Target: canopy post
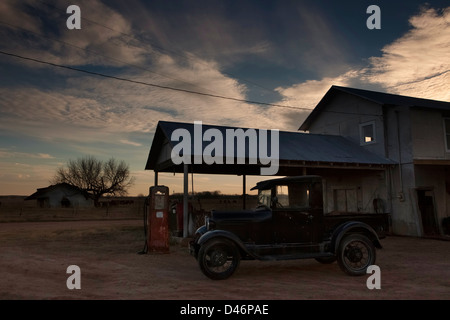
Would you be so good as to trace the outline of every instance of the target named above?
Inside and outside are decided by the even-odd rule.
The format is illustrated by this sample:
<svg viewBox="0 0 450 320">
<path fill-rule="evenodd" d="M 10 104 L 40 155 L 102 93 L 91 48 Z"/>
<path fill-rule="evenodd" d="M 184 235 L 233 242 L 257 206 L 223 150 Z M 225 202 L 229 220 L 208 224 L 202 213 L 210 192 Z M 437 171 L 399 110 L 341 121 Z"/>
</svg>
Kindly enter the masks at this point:
<svg viewBox="0 0 450 320">
<path fill-rule="evenodd" d="M 243 210 L 247 209 L 246 208 L 246 176 L 245 174 L 241 175 L 243 176 L 243 195 L 242 193 L 243 199 Z"/>
<path fill-rule="evenodd" d="M 184 175 L 183 179 L 184 183 L 183 202 L 183 237 L 186 238 L 188 237 L 188 229 L 189 223 L 188 218 L 189 220 L 188 203 L 188 166 L 189 165 L 185 164 L 183 165 L 184 171 Z"/>
</svg>

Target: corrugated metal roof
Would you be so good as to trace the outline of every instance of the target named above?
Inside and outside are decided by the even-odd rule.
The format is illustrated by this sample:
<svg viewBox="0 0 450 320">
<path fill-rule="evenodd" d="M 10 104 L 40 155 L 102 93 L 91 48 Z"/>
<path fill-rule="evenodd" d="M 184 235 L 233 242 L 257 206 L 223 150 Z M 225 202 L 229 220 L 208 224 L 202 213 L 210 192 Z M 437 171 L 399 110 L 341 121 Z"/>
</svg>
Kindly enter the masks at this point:
<svg viewBox="0 0 450 320">
<path fill-rule="evenodd" d="M 294 132 L 280 132 L 280 159 L 287 160 L 316 161 L 322 162 L 345 163 L 378 164 L 394 164 L 394 162 L 369 151 L 358 144 L 346 138 L 341 136 L 318 134 L 313 134 Z"/>
<path fill-rule="evenodd" d="M 341 136 L 317 134 L 310 134 L 298 132 L 283 131 L 279 131 L 279 160 L 281 165 L 283 161 L 290 162 L 306 161 L 311 162 L 338 163 L 388 165 L 396 164 L 391 160 L 387 159 L 371 152 L 360 146 L 356 143 Z M 185 129 L 191 134 L 191 154 L 194 155 L 194 124 L 190 123 L 159 121 L 156 130 L 145 169 L 152 170 L 156 168 L 158 159 L 164 143 L 168 142 L 172 148 L 180 142 L 171 140 L 172 134 L 176 129 Z M 209 129 L 215 129 L 220 131 L 224 138 L 228 129 L 234 130 L 241 129 L 245 131 L 253 128 L 245 128 L 202 124 L 202 133 Z M 270 132 L 267 136 L 268 153 L 270 156 L 271 135 Z M 207 141 L 202 141 L 202 150 L 212 142 Z M 248 142 L 245 156 L 248 161 Z M 225 150 L 225 139 L 223 140 L 223 150 Z M 259 135 L 260 129 L 254 129 Z M 196 173 L 202 173 L 197 169 Z"/>
</svg>

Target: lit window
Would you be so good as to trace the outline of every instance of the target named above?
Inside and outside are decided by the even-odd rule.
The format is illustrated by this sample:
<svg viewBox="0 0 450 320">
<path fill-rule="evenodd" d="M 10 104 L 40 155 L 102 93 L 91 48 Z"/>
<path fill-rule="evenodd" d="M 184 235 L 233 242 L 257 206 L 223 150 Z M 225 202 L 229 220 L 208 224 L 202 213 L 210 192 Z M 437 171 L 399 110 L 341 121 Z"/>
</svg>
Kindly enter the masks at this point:
<svg viewBox="0 0 450 320">
<path fill-rule="evenodd" d="M 375 122 L 371 121 L 373 122 L 369 122 L 360 124 L 360 144 L 362 145 L 374 143 L 376 142 L 375 126 Z"/>
</svg>

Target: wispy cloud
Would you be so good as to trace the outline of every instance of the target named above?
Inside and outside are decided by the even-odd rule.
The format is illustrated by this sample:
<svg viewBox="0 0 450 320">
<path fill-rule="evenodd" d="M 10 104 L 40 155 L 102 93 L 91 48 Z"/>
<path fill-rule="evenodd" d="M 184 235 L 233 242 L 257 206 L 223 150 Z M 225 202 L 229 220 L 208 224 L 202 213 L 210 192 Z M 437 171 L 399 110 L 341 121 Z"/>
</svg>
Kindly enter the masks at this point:
<svg viewBox="0 0 450 320">
<path fill-rule="evenodd" d="M 121 142 L 121 143 L 130 145 L 139 147 L 143 145 L 140 143 L 135 142 L 124 139 L 120 139 L 119 142 Z"/>
<path fill-rule="evenodd" d="M 104 141 L 106 137 L 133 132 L 149 132 L 154 129 L 158 120 L 167 120 L 191 122 L 197 120 L 215 124 L 272 128 L 282 128 L 284 116 L 288 111 L 230 100 L 210 97 L 204 95 L 168 90 L 110 79 L 102 79 L 64 71 L 66 85 L 57 88 L 19 87 L 0 89 L 0 103 L 2 107 L 1 125 L 6 129 L 46 140 L 85 141 Z M 185 51 L 181 54 L 168 52 L 152 54 L 152 45 L 147 42 L 135 41 L 144 35 L 136 33 L 126 16 L 96 0 L 79 2 L 80 8 L 90 8 L 83 11 L 82 29 L 75 31 L 63 27 L 57 32 L 51 32 L 42 38 L 33 34 L 28 44 L 18 43 L 15 52 L 53 63 L 69 65 L 107 65 L 132 67 L 115 75 L 124 78 L 157 85 L 245 100 L 247 92 L 246 86 L 221 71 L 222 66 L 212 59 L 206 59 Z M 220 60 L 220 56 L 227 55 L 263 54 L 272 46 L 255 27 L 246 33 L 236 32 L 240 26 L 226 19 L 220 10 L 208 16 L 191 12 L 191 27 L 198 30 L 197 35 L 203 52 L 208 52 L 207 42 L 215 53 L 207 56 L 213 56 Z M 6 14 L 19 18 L 24 10 L 24 3 L 8 2 Z M 39 17 L 33 16 L 28 20 L 33 26 L 32 31 L 39 35 L 45 33 Z M 40 3 L 30 0 L 30 4 L 36 6 L 44 13 L 48 11 L 57 16 L 59 11 L 51 10 Z M 29 68 L 43 68 L 38 64 L 28 63 Z M 107 57 L 114 57 L 114 61 L 94 52 L 107 53 Z M 134 27 L 143 27 L 139 21 L 133 21 Z M 51 71 L 62 72 L 58 69 L 47 66 Z M 155 21 L 160 21 L 162 17 L 152 17 Z M 219 39 L 212 30 L 223 36 Z M 12 32 L 19 32 L 12 26 Z M 157 34 L 156 27 L 151 32 Z M 21 24 L 16 18 L 15 24 Z M 9 35 L 12 40 L 15 35 Z"/>
<path fill-rule="evenodd" d="M 303 7 L 299 7 L 297 11 L 298 17 L 298 41 L 292 49 L 298 56 L 298 60 L 302 62 L 303 67 L 313 71 L 321 75 L 328 75 L 346 68 L 349 64 L 348 58 L 351 55 L 347 38 L 336 32 L 336 28 L 323 13 L 313 6 L 309 6 L 307 11 Z M 295 57 L 290 58 L 295 59 Z"/>
<path fill-rule="evenodd" d="M 55 159 L 55 157 L 49 154 L 43 153 L 27 153 L 23 152 L 11 151 L 7 149 L 0 149 L 0 158 L 23 158 L 44 159 Z"/>
<path fill-rule="evenodd" d="M 20 2 L 12 0 L 4 0 L 0 2 L 0 17 L 2 22 L 2 26 L 11 25 L 15 25 L 20 21 L 20 26 L 24 28 L 33 32 L 40 32 L 42 26 L 42 22 L 35 16 L 26 12 L 23 8 L 32 1 L 22 1 Z"/>
<path fill-rule="evenodd" d="M 201 120 L 206 123 L 241 126 L 280 128 L 280 112 L 273 112 L 272 108 L 249 104 L 237 101 L 210 97 L 200 94 L 188 93 L 111 79 L 100 79 L 96 77 L 75 75 L 66 77 L 67 87 L 56 90 L 27 87 L 0 88 L 0 102 L 2 109 L 1 126 L 9 131 L 27 135 L 40 139 L 50 141 L 57 140 L 87 142 L 111 140 L 114 136 L 116 141 L 127 141 L 123 137 L 129 133 L 153 131 L 159 120 L 191 122 Z M 121 77 L 150 84 L 155 83 L 159 85 L 202 93 L 207 93 L 244 100 L 246 96 L 246 87 L 220 72 L 216 64 L 192 57 L 189 64 L 181 65 L 169 57 L 157 61 L 157 70 L 167 75 L 172 75 L 177 78 L 163 77 L 153 77 L 144 71 L 122 73 Z M 177 79 L 191 79 L 188 83 Z"/>
<path fill-rule="evenodd" d="M 98 0 L 81 0 L 77 2 L 78 7 L 90 9 L 82 11 L 82 28 L 76 31 L 70 30 L 66 27 L 66 20 L 68 16 L 65 12 L 66 8 L 57 3 L 54 7 L 52 4 L 34 0 L 20 1 L 4 0 L 0 5 L 0 31 L 3 38 L 12 40 L 3 42 L 9 49 L 13 48 L 14 53 L 36 58 L 56 64 L 72 65 L 84 65 L 89 64 L 93 65 L 114 66 L 118 67 L 131 64 L 144 63 L 149 47 L 141 43 L 137 45 L 134 39 L 130 22 L 125 19 L 120 14 Z M 49 19 L 53 20 L 53 27 L 49 28 L 43 22 Z M 27 41 L 13 41 L 25 34 Z M 43 65 L 36 65 L 33 67 L 43 67 Z"/>
<path fill-rule="evenodd" d="M 403 36 L 382 48 L 382 56 L 369 58 L 370 64 L 363 68 L 353 69 L 335 77 L 325 77 L 319 80 L 310 80 L 287 87 L 280 87 L 276 89 L 283 97 L 283 101 L 312 109 L 320 100 L 328 89 L 333 85 L 347 86 L 352 85 L 368 89 L 379 86 L 387 92 L 437 100 L 450 101 L 450 7 L 441 10 L 431 9 L 425 9 L 410 19 L 411 29 Z"/>
<path fill-rule="evenodd" d="M 128 83 L 112 79 L 103 79 L 99 82 L 96 77 L 75 75 L 66 77 L 67 87 L 56 92 L 31 87 L 0 89 L 0 103 L 2 107 L 1 126 L 13 132 L 18 130 L 22 133 L 49 140 L 84 141 L 104 141 L 112 137 L 122 143 L 137 146 L 141 143 L 124 138 L 128 132 L 152 132 L 158 120 L 191 122 L 201 120 L 206 123 L 291 130 L 295 130 L 308 113 L 305 109 L 312 109 L 332 85 L 381 86 L 390 92 L 446 100 L 450 99 L 448 87 L 450 56 L 450 28 L 448 23 L 450 12 L 449 8 L 439 12 L 433 9 L 424 10 L 418 15 L 411 18 L 411 30 L 392 43 L 385 46 L 380 57 L 372 57 L 369 65 L 361 69 L 352 69 L 340 75 L 302 82 L 291 86 L 275 88 L 284 97 L 280 103 L 300 108 L 298 112 L 288 109 L 256 105 Z M 159 55 L 153 62 L 153 73 L 142 70 L 129 71 L 120 75 L 125 78 L 171 87 L 225 96 L 245 100 L 247 88 L 234 79 L 222 73 L 219 64 L 191 55 L 187 63 L 169 55 Z M 124 22 L 117 26 L 131 33 L 129 26 Z M 319 30 L 326 29 L 325 24 Z"/>
<path fill-rule="evenodd" d="M 310 80 L 288 87 L 279 87 L 275 89 L 283 96 L 283 102 L 291 104 L 299 107 L 313 109 L 326 91 L 333 85 L 347 86 L 354 78 L 358 76 L 359 71 L 355 70 L 351 70 L 344 74 L 334 77 L 326 77 L 320 80 Z"/>
<path fill-rule="evenodd" d="M 420 14 L 411 17 L 409 21 L 411 26 L 410 31 L 392 43 L 384 47 L 380 57 L 374 57 L 370 59 L 371 64 L 365 77 L 369 82 L 381 84 L 392 92 L 416 96 L 420 93 L 420 97 L 442 100 L 450 100 L 449 80 L 450 66 L 450 7 L 440 10 L 430 8 L 422 10 Z"/>
</svg>

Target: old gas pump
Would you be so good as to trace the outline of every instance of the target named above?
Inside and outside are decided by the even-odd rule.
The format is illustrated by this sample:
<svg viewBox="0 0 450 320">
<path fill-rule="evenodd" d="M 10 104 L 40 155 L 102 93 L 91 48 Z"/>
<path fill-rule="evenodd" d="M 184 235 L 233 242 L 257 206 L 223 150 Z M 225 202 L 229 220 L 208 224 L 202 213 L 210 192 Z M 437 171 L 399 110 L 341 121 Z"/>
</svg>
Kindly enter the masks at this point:
<svg viewBox="0 0 450 320">
<path fill-rule="evenodd" d="M 165 186 L 154 186 L 150 188 L 147 221 L 147 226 L 148 230 L 147 235 L 148 251 L 153 252 L 169 253 L 169 189 Z"/>
</svg>

